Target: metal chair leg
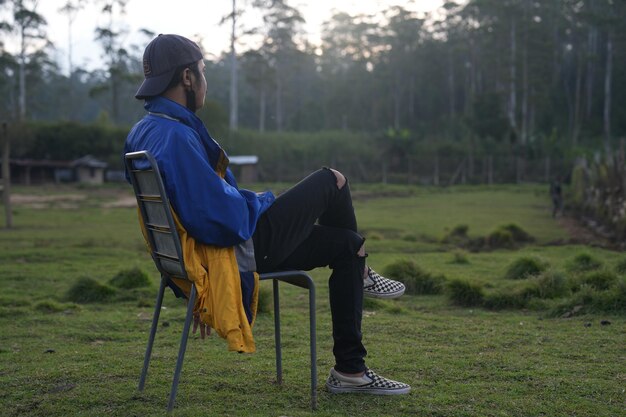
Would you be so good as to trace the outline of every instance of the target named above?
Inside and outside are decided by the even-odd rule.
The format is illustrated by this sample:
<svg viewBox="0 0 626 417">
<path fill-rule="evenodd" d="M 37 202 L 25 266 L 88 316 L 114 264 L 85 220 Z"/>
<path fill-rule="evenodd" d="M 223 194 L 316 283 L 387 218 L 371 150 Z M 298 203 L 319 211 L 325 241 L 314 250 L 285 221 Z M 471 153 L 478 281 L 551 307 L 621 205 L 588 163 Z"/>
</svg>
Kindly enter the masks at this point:
<svg viewBox="0 0 626 417">
<path fill-rule="evenodd" d="M 282 352 L 281 337 L 280 314 L 279 288 L 279 284 L 277 279 L 272 279 L 273 289 L 274 311 L 275 337 L 275 344 L 276 364 L 277 384 L 282 384 Z"/>
<path fill-rule="evenodd" d="M 315 286 L 311 280 L 309 290 L 309 304 L 310 326 L 310 345 L 311 367 L 311 406 L 313 410 L 317 410 L 317 377 L 316 354 L 316 322 Z"/>
<path fill-rule="evenodd" d="M 138 388 L 139 391 L 143 391 L 149 365 L 153 345 L 158 325 L 163 298 L 166 285 L 166 278 L 161 275 L 160 287 L 157 296 L 149 338 L 144 358 L 144 362 L 139 381 Z"/>
<path fill-rule="evenodd" d="M 301 271 L 282 271 L 278 272 L 262 274 L 261 279 L 272 279 L 273 283 L 274 305 L 275 333 L 276 358 L 277 376 L 277 382 L 282 384 L 282 359 L 281 346 L 280 323 L 279 293 L 278 291 L 279 281 L 283 281 L 288 283 L 309 290 L 310 343 L 311 377 L 311 406 L 313 410 L 317 409 L 317 368 L 316 341 L 315 284 L 309 275 Z"/>
<path fill-rule="evenodd" d="M 194 284 L 192 284 L 187 309 L 184 327 L 181 339 L 177 362 L 173 380 L 168 405 L 168 412 L 171 412 L 174 406 L 180 375 L 182 368 L 188 338 L 189 330 L 193 313 L 193 309 L 195 304 L 197 292 Z"/>
</svg>

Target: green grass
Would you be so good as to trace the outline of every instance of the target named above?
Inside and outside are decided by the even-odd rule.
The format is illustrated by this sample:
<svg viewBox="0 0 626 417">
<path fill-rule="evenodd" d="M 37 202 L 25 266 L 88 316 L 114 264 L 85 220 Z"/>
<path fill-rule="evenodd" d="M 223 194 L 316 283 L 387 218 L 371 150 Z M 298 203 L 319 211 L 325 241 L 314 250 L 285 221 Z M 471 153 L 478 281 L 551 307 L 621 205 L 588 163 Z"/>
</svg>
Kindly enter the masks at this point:
<svg viewBox="0 0 626 417">
<path fill-rule="evenodd" d="M 328 269 L 317 269 L 312 274 L 317 284 L 319 411 L 309 411 L 307 304 L 302 289 L 281 287 L 284 386 L 274 385 L 273 319 L 270 313 L 260 314 L 254 327 L 258 353 L 246 355 L 227 352 L 224 341 L 214 336 L 202 342 L 197 334 L 189 341 L 174 416 L 540 416 L 615 416 L 623 414 L 625 370 L 623 366 L 625 326 L 624 315 L 586 312 L 567 319 L 551 316 L 549 308 L 493 311 L 477 307 L 454 307 L 445 295 L 405 296 L 397 300 L 366 303 L 363 326 L 368 365 L 382 374 L 412 384 L 411 395 L 399 397 L 332 396 L 322 386 L 333 361 L 327 286 Z M 87 195 L 68 209 L 57 201 L 38 208 L 15 204 L 15 230 L 0 230 L 0 402 L 6 416 L 164 416 L 184 315 L 184 304 L 167 292 L 145 392 L 136 391 L 159 277 L 141 239 L 134 208 L 102 208 L 120 193 L 130 197 L 130 190 L 107 186 L 93 189 L 67 187 L 16 188 L 18 194 L 57 195 L 67 193 Z M 564 275 L 577 253 L 587 253 L 609 270 L 615 270 L 624 257 L 617 253 L 595 247 L 547 245 L 569 237 L 551 217 L 550 202 L 542 187 L 461 187 L 442 190 L 418 188 L 355 185 L 356 207 L 361 229 L 375 231 L 382 238 L 368 241 L 369 264 L 379 271 L 396 262 L 409 259 L 431 274 L 477 283 L 487 292 L 505 290 L 512 282 L 503 278 L 508 266 L 519 257 L 538 257 Z M 517 250 L 501 250 L 463 254 L 466 263 L 451 262 L 453 255 L 440 241 L 455 225 L 467 224 L 469 236 L 485 236 L 500 225 L 516 223 L 537 240 Z M 84 276 L 106 285 L 118 272 L 135 268 L 149 274 L 151 296 L 143 292 L 98 303 L 75 304 L 63 298 L 74 283 Z M 263 282 L 264 292 L 270 291 L 271 283 Z M 578 279 L 600 282 L 596 276 Z M 561 297 L 545 303 L 562 303 Z"/>
</svg>

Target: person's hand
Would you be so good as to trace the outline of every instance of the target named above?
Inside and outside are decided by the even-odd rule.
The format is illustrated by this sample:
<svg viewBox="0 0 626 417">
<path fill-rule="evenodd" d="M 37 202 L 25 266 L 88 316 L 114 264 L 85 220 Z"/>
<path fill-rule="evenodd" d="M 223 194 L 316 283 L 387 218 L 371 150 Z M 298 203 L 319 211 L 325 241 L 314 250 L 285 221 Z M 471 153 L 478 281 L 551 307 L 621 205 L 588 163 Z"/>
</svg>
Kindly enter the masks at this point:
<svg viewBox="0 0 626 417">
<path fill-rule="evenodd" d="M 194 333 L 195 335 L 199 326 L 200 330 L 201 339 L 205 339 L 206 336 L 210 336 L 211 334 L 211 327 L 206 324 L 201 322 L 200 320 L 200 316 L 198 315 L 194 315 L 193 335 Z"/>
</svg>

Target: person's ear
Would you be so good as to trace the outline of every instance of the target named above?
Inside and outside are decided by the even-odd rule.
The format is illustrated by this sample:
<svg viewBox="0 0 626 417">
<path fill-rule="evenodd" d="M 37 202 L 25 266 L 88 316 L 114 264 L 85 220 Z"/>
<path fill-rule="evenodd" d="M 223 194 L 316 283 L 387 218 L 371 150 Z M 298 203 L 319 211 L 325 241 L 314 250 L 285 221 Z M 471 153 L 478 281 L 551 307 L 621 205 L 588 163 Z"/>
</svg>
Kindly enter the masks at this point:
<svg viewBox="0 0 626 417">
<path fill-rule="evenodd" d="M 182 73 L 181 77 L 182 79 L 182 83 L 185 89 L 190 89 L 192 86 L 192 80 L 191 76 L 192 72 L 189 68 L 185 68 Z"/>
</svg>

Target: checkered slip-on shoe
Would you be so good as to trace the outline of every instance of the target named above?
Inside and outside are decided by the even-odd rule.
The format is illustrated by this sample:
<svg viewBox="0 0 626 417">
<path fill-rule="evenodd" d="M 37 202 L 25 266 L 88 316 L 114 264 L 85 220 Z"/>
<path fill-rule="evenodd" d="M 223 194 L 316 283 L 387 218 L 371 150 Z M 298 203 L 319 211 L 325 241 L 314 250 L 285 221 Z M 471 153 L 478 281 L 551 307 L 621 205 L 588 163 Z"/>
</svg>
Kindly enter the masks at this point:
<svg viewBox="0 0 626 417">
<path fill-rule="evenodd" d="M 327 380 L 326 385 L 327 389 L 332 393 L 361 393 L 379 395 L 392 395 L 407 394 L 411 389 L 409 385 L 404 383 L 391 380 L 378 375 L 370 369 L 367 369 L 362 377 L 350 377 L 339 374 L 334 368 L 331 368 L 330 375 Z"/>
<path fill-rule="evenodd" d="M 405 285 L 400 282 L 382 277 L 372 269 L 368 267 L 368 274 L 364 281 L 364 295 L 374 298 L 386 298 L 390 299 L 399 297 L 405 293 Z"/>
</svg>

